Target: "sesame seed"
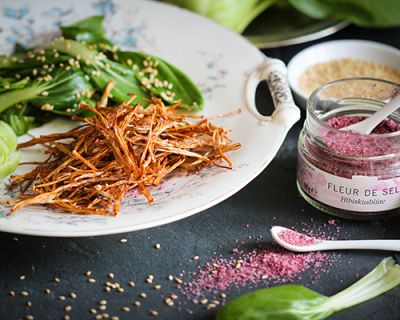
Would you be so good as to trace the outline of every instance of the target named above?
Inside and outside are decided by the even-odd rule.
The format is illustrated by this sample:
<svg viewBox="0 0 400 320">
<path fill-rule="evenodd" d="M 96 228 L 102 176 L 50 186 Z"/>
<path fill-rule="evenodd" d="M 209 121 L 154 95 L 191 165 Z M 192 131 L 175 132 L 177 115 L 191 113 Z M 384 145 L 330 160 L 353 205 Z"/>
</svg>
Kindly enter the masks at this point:
<svg viewBox="0 0 400 320">
<path fill-rule="evenodd" d="M 153 280 L 154 279 L 148 278 L 146 280 L 147 283 L 151 284 Z"/>
<path fill-rule="evenodd" d="M 67 312 L 70 312 L 72 310 L 72 306 L 70 305 L 66 305 L 68 306 L 65 306 L 64 310 Z"/>
<path fill-rule="evenodd" d="M 16 295 L 15 291 L 11 290 L 10 292 L 9 290 L 9 295 L 13 297 Z"/>
<path fill-rule="evenodd" d="M 88 281 L 90 283 L 95 283 L 96 281 L 97 280 L 93 278 L 89 278 Z"/>
<path fill-rule="evenodd" d="M 158 249 L 160 249 L 161 246 L 158 242 L 156 245 L 155 243 L 155 248 Z"/>
<path fill-rule="evenodd" d="M 174 305 L 174 301 L 169 297 L 165 299 L 164 302 L 166 305 L 170 306 Z"/>
<path fill-rule="evenodd" d="M 126 306 L 122 307 L 121 310 L 125 312 L 129 312 L 130 310 L 130 308 Z"/>
<path fill-rule="evenodd" d="M 66 297 L 62 295 L 58 297 L 59 300 L 64 301 L 66 300 Z"/>
<path fill-rule="evenodd" d="M 109 273 L 108 276 L 110 279 L 114 279 L 115 276 L 114 273 Z"/>
<path fill-rule="evenodd" d="M 90 271 L 88 271 L 84 274 L 87 276 L 91 276 L 92 274 L 92 272 Z"/>
<path fill-rule="evenodd" d="M 261 278 L 262 279 L 264 280 L 268 278 L 268 275 L 262 275 Z"/>
<path fill-rule="evenodd" d="M 64 318 L 62 319 L 66 320 L 70 320 L 71 319 L 69 315 L 64 315 Z"/>
<path fill-rule="evenodd" d="M 194 256 L 193 259 L 195 260 L 199 260 L 200 257 L 198 256 Z"/>
<path fill-rule="evenodd" d="M 120 287 L 119 286 L 116 290 L 118 291 L 116 292 L 123 293 L 124 292 L 124 288 Z"/>
<path fill-rule="evenodd" d="M 173 292 L 170 296 L 173 300 L 177 300 L 178 298 L 178 296 L 174 293 Z"/>
<path fill-rule="evenodd" d="M 46 91 L 44 91 L 40 94 L 43 96 L 48 96 L 48 92 Z"/>
<path fill-rule="evenodd" d="M 111 291 L 111 288 L 109 287 L 104 287 L 104 291 L 109 292 Z"/>
<path fill-rule="evenodd" d="M 72 299 L 76 299 L 77 298 L 77 294 L 75 292 L 71 292 L 70 295 L 70 296 Z"/>
<path fill-rule="evenodd" d="M 120 242 L 122 243 L 126 243 L 129 241 L 126 239 L 121 239 Z"/>
<path fill-rule="evenodd" d="M 27 301 L 26 306 L 30 308 L 31 306 L 32 308 L 32 302 L 31 301 Z"/>
<path fill-rule="evenodd" d="M 130 287 L 135 287 L 136 285 L 134 281 L 129 281 L 129 283 L 128 283 Z"/>
<path fill-rule="evenodd" d="M 143 292 L 142 291 L 139 295 L 140 297 L 144 299 L 145 298 L 147 297 L 147 294 Z"/>
<path fill-rule="evenodd" d="M 140 307 L 141 305 L 140 301 L 134 301 L 133 304 L 135 307 Z"/>
<path fill-rule="evenodd" d="M 50 295 L 51 294 L 51 290 L 49 288 L 45 288 L 47 289 L 44 289 L 44 293 Z"/>
<path fill-rule="evenodd" d="M 149 312 L 151 316 L 158 316 L 159 314 L 156 310 L 150 309 Z"/>
<path fill-rule="evenodd" d="M 92 314 L 97 314 L 97 310 L 93 308 L 92 308 L 88 311 Z"/>
<path fill-rule="evenodd" d="M 206 307 L 209 309 L 215 308 L 216 306 L 216 304 L 211 303 Z"/>
<path fill-rule="evenodd" d="M 25 291 L 21 291 L 20 295 L 25 297 L 29 296 L 29 292 Z"/>
<path fill-rule="evenodd" d="M 199 302 L 204 305 L 205 304 L 209 303 L 208 302 L 208 299 L 203 298 L 203 300 L 202 298 Z"/>
<path fill-rule="evenodd" d="M 113 316 L 112 315 L 111 320 L 119 320 L 119 317 L 117 316 Z"/>
<path fill-rule="evenodd" d="M 154 286 L 155 291 L 156 290 L 160 290 L 161 289 L 161 285 L 159 284 L 158 284 Z"/>
<path fill-rule="evenodd" d="M 221 298 L 225 298 L 228 296 L 224 293 L 221 293 L 220 296 Z"/>
<path fill-rule="evenodd" d="M 106 305 L 107 303 L 107 301 L 105 300 L 100 300 L 99 303 L 101 305 Z"/>
<path fill-rule="evenodd" d="M 3 85 L 4 89 L 10 89 L 10 84 L 6 83 L 5 85 L 4 83 L 4 87 Z"/>
<path fill-rule="evenodd" d="M 24 318 L 27 320 L 34 320 L 34 316 L 32 315 L 28 315 Z"/>
<path fill-rule="evenodd" d="M 168 278 L 168 280 L 172 281 L 174 278 L 172 275 L 169 275 Z"/>
<path fill-rule="evenodd" d="M 107 309 L 107 306 L 105 305 L 101 305 L 100 304 L 99 309 L 103 311 Z"/>
<path fill-rule="evenodd" d="M 182 284 L 184 282 L 179 278 L 175 278 L 175 282 L 178 284 Z"/>
<path fill-rule="evenodd" d="M 101 319 L 104 317 L 100 314 L 97 314 L 95 318 L 97 320 L 97 319 Z"/>
<path fill-rule="evenodd" d="M 13 235 L 12 240 L 17 241 L 19 240 L 19 238 L 15 236 L 14 237 Z"/>
</svg>

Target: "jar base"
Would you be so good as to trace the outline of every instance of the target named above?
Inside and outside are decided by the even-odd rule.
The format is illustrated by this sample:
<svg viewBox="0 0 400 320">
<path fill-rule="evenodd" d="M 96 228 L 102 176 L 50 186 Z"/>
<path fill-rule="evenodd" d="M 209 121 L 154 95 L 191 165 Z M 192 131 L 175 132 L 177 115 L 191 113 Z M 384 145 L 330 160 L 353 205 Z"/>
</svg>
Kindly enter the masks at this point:
<svg viewBox="0 0 400 320">
<path fill-rule="evenodd" d="M 302 189 L 298 181 L 296 181 L 297 187 L 299 192 L 304 199 L 310 204 L 314 207 L 321 211 L 325 213 L 336 217 L 354 220 L 373 220 L 391 218 L 400 215 L 400 208 L 392 210 L 375 213 L 371 212 L 371 213 L 366 212 L 364 213 L 356 213 L 352 211 L 348 211 L 330 206 L 322 203 L 312 198 L 306 193 Z"/>
</svg>

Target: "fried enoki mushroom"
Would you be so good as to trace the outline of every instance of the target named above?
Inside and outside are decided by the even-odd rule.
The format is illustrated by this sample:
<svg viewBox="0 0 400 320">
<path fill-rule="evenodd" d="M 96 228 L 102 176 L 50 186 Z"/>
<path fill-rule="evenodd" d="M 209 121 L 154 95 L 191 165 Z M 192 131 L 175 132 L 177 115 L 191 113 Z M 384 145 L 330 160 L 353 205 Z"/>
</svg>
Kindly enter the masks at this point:
<svg viewBox="0 0 400 320">
<path fill-rule="evenodd" d="M 208 166 L 214 166 L 231 169 L 233 165 L 225 153 L 240 148 L 240 143 L 232 143 L 227 136 L 228 130 L 213 125 L 203 117 L 176 113 L 179 103 L 166 107 L 160 99 L 154 99 L 148 107 L 144 108 L 139 104 L 131 105 L 133 99 L 116 107 L 107 107 L 107 94 L 111 90 L 107 90 L 102 100 L 95 108 L 83 103 L 79 106 L 90 111 L 95 115 L 87 118 L 74 117 L 84 123 L 68 132 L 41 136 L 19 145 L 19 149 L 42 144 L 50 156 L 30 172 L 12 177 L 12 188 L 20 188 L 21 194 L 17 199 L 6 201 L 11 207 L 10 214 L 24 207 L 35 204 L 42 204 L 76 214 L 116 215 L 120 209 L 120 204 L 125 194 L 135 189 L 146 198 L 149 203 L 155 201 L 150 190 L 150 186 L 158 186 L 167 175 L 178 170 L 188 173 L 196 172 Z M 193 122 L 190 118 L 198 118 L 197 122 Z"/>
</svg>

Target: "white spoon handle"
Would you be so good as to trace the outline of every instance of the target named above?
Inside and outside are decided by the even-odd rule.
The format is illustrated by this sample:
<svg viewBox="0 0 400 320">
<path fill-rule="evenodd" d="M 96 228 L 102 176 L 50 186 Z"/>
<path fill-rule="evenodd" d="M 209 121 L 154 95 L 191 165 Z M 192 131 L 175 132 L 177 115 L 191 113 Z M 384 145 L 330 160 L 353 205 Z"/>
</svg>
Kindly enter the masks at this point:
<svg viewBox="0 0 400 320">
<path fill-rule="evenodd" d="M 352 249 L 381 250 L 396 251 L 400 251 L 400 240 L 350 240 L 346 241 L 324 241 L 320 244 L 318 244 L 314 247 L 318 247 L 320 251 L 321 250 Z"/>
<path fill-rule="evenodd" d="M 395 111 L 400 107 L 400 94 L 394 98 L 387 104 L 371 115 L 366 119 L 362 121 L 346 127 L 341 129 L 346 131 L 350 130 L 355 131 L 362 134 L 370 134 L 377 125 L 384 120 L 391 114 Z"/>
</svg>

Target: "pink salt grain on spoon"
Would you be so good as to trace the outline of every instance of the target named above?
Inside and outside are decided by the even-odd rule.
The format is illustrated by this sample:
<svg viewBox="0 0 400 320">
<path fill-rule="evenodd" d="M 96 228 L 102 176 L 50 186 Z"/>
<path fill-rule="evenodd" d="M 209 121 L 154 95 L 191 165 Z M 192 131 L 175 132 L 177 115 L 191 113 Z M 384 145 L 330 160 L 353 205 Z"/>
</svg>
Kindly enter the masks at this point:
<svg viewBox="0 0 400 320">
<path fill-rule="evenodd" d="M 288 250 L 296 252 L 306 252 L 332 250 L 349 250 L 353 249 L 358 250 L 377 250 L 400 251 L 400 240 L 324 240 L 308 236 L 290 229 L 279 226 L 275 226 L 271 228 L 271 234 L 274 240 L 281 246 Z"/>
</svg>

